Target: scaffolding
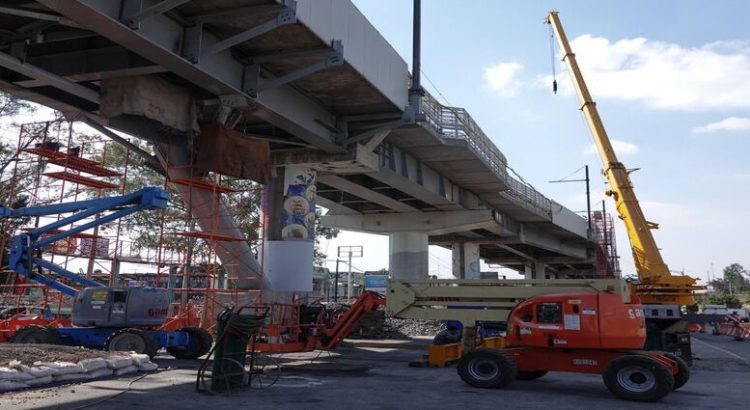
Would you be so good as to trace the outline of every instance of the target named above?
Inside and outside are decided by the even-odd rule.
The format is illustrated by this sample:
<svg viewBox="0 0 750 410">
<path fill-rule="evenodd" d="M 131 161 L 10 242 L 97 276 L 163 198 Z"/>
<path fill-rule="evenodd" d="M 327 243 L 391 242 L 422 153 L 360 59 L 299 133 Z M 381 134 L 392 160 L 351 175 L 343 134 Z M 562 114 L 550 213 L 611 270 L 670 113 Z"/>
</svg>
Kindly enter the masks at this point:
<svg viewBox="0 0 750 410">
<path fill-rule="evenodd" d="M 246 180 L 238 180 L 211 173 L 193 176 L 192 164 L 171 163 L 168 157 L 164 164 L 167 176 L 176 168 L 184 168 L 185 178 L 169 178 L 148 167 L 149 163 L 126 146 L 86 133 L 82 123 L 59 120 L 21 125 L 16 150 L 6 170 L 9 182 L 3 186 L 2 204 L 13 208 L 69 202 L 126 193 L 150 184 L 163 185 L 172 195 L 170 208 L 159 212 L 151 211 L 137 215 L 134 219 L 124 218 L 54 243 L 41 254 L 45 260 L 108 286 L 142 286 L 165 287 L 173 290 L 174 301 L 164 329 L 199 327 L 210 330 L 214 328 L 216 315 L 228 306 L 236 306 L 262 301 L 262 274 L 257 275 L 254 286 L 247 286 L 247 279 L 234 275 L 233 263 L 246 256 L 256 259 L 262 247 L 259 231 L 262 227 L 259 208 L 260 185 Z M 1 272 L 0 303 L 6 308 L 45 309 L 56 312 L 58 317 L 70 315 L 72 299 L 29 283 L 22 277 L 7 269 Z M 52 222 L 56 219 L 43 217 L 20 220 L 3 219 L 0 247 L 6 254 L 12 236 L 19 232 Z M 234 223 L 239 221 L 245 235 L 222 235 L 219 228 L 223 217 Z M 244 249 L 253 255 L 230 254 L 225 244 L 230 242 L 249 243 Z M 101 216 L 97 215 L 76 224 L 80 226 Z M 192 210 L 198 207 L 204 210 L 197 215 Z"/>
<path fill-rule="evenodd" d="M 596 273 L 597 277 L 607 278 L 620 277 L 621 273 L 616 245 L 614 222 L 611 214 L 606 214 L 601 211 L 595 211 L 591 213 L 592 231 L 592 240 L 595 244 L 596 260 Z"/>
<path fill-rule="evenodd" d="M 112 287 L 148 286 L 172 289 L 173 299 L 165 324 L 159 330 L 174 330 L 191 327 L 199 327 L 214 332 L 218 316 L 228 308 L 244 308 L 249 314 L 267 312 L 267 321 L 259 331 L 254 349 L 274 353 L 308 351 L 321 347 L 322 337 L 334 323 L 317 296 L 278 291 L 264 298 L 263 254 L 263 231 L 272 215 L 261 215 L 262 184 L 200 169 L 194 162 L 195 153 L 188 137 L 166 133 L 150 149 L 134 141 L 125 144 L 83 132 L 82 124 L 66 120 L 21 125 L 17 148 L 12 160 L 11 178 L 2 197 L 3 205 L 15 208 L 77 201 L 128 193 L 147 186 L 163 186 L 171 195 L 167 209 L 136 213 L 54 243 L 42 252 L 40 257 L 67 270 Z M 30 312 L 53 312 L 36 324 L 51 326 L 70 326 L 64 318 L 71 314 L 72 300 L 43 286 L 27 283 L 24 277 L 5 269 L 0 286 L 0 304 Z M 18 220 L 4 219 L 0 248 L 6 253 L 12 236 L 24 230 L 54 222 L 55 217 Z M 96 215 L 73 224 L 73 229 L 104 215 Z M 4 333 L 0 319 L 0 340 L 8 340 L 9 332 Z"/>
</svg>

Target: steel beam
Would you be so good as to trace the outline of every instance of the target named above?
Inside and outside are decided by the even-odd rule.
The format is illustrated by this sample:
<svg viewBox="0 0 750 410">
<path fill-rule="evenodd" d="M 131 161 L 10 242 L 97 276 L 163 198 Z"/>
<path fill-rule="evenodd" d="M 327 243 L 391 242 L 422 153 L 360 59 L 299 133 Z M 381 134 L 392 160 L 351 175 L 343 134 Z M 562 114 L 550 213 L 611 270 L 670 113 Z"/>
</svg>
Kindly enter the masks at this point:
<svg viewBox="0 0 750 410">
<path fill-rule="evenodd" d="M 315 47 L 311 48 L 307 48 L 259 54 L 251 56 L 248 60 L 248 64 L 259 64 L 276 61 L 324 56 L 331 53 L 331 48 L 327 47 Z"/>
<path fill-rule="evenodd" d="M 196 23 L 208 23 L 226 20 L 234 20 L 246 17 L 281 11 L 286 6 L 279 4 L 272 4 L 270 5 L 262 5 L 241 7 L 209 13 L 188 16 L 186 17 L 188 21 Z"/>
<path fill-rule="evenodd" d="M 249 82 L 256 86 L 245 89 L 245 91 L 252 96 L 257 96 L 260 92 L 280 86 L 299 79 L 329 67 L 343 64 L 343 47 L 341 41 L 335 40 L 331 42 L 333 50 L 325 57 L 323 61 L 290 72 L 259 84 L 257 80 Z M 258 75 L 257 65 L 253 65 L 253 75 Z"/>
<path fill-rule="evenodd" d="M 296 14 L 295 12 L 296 2 L 290 2 L 285 9 L 279 11 L 274 18 L 250 29 L 225 39 L 219 41 L 205 48 L 201 54 L 201 58 L 227 49 L 273 30 L 283 25 L 291 24 L 296 22 Z"/>
<path fill-rule="evenodd" d="M 149 7 L 140 9 L 141 10 L 125 16 L 121 20 L 124 24 L 134 29 L 139 29 L 139 23 L 144 20 L 164 13 L 192 0 L 163 0 Z M 139 9 L 141 5 L 141 0 L 135 0 Z"/>
<path fill-rule="evenodd" d="M 99 104 L 99 94 L 95 91 L 89 88 L 82 86 L 55 74 L 32 65 L 21 62 L 19 59 L 4 53 L 0 53 L 0 66 L 4 67 L 40 81 L 48 85 L 91 102 Z"/>
<path fill-rule="evenodd" d="M 331 130 L 336 125 L 334 116 L 317 103 L 287 85 L 264 92 L 259 98 L 253 99 L 241 91 L 243 65 L 227 50 L 215 54 L 197 64 L 193 64 L 181 56 L 177 47 L 183 39 L 184 27 L 165 15 L 158 15 L 142 22 L 140 30 L 134 31 L 118 22 L 119 9 L 110 2 L 91 0 L 38 0 L 42 4 L 117 43 L 218 97 L 224 95 L 241 95 L 248 99 L 254 115 L 286 131 L 327 152 L 342 152 L 343 148 L 334 142 Z M 218 41 L 212 34 L 202 31 L 202 44 L 212 44 Z"/>
<path fill-rule="evenodd" d="M 0 14 L 12 15 L 22 17 L 30 18 L 40 20 L 55 22 L 64 25 L 73 25 L 71 21 L 65 18 L 58 15 L 47 13 L 26 9 L 4 6 L 0 6 Z M 79 27 L 75 25 L 74 26 Z"/>
</svg>

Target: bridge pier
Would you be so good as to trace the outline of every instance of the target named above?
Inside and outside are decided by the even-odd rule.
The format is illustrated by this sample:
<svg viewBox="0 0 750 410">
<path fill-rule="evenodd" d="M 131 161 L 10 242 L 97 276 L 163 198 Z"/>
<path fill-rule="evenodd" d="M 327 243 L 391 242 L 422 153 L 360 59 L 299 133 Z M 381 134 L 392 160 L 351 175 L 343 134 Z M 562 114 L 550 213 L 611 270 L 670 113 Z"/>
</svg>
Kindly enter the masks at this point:
<svg viewBox="0 0 750 410">
<path fill-rule="evenodd" d="M 396 232 L 390 234 L 389 270 L 391 277 L 395 279 L 414 280 L 419 280 L 428 278 L 428 233 L 425 231 L 415 231 L 413 232 Z"/>
<path fill-rule="evenodd" d="M 525 269 L 524 272 L 524 279 L 528 280 L 537 279 L 545 279 L 546 275 L 546 270 L 545 266 L 546 266 L 543 262 L 537 261 L 528 262 L 524 265 Z"/>
<path fill-rule="evenodd" d="M 480 253 L 479 244 L 468 242 L 457 242 L 452 245 L 453 276 L 458 279 L 480 279 Z"/>
</svg>

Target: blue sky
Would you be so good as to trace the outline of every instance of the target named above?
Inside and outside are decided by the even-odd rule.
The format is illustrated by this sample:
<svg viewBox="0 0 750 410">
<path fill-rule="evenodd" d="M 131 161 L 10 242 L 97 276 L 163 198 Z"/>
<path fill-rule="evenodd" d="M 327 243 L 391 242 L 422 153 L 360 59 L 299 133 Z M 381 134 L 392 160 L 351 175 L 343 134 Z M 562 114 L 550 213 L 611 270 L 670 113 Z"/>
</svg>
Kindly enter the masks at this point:
<svg viewBox="0 0 750 410">
<path fill-rule="evenodd" d="M 602 2 L 586 1 L 532 1 L 524 2 L 423 0 L 422 11 L 422 69 L 431 82 L 422 80 L 428 90 L 449 104 L 466 108 L 509 159 L 509 164 L 540 191 L 576 211 L 585 209 L 584 184 L 550 184 L 546 181 L 563 178 L 586 163 L 592 168 L 592 198 L 601 201 L 605 189 L 598 155 L 588 152 L 592 141 L 564 67 L 557 62 L 558 95 L 552 95 L 549 31 L 542 21 L 548 10 L 557 8 L 611 138 L 627 167 L 642 169 L 631 175 L 647 218 L 662 225 L 655 236 L 671 269 L 706 278 L 713 262 L 716 274 L 733 261 L 750 267 L 750 40 L 746 17 L 750 12 L 750 2 L 655 1 Z M 411 0 L 354 0 L 356 6 L 407 61 L 411 60 Z M 363 244 L 369 257 L 353 264 L 360 269 L 377 269 L 387 267 L 387 239 L 345 233 L 328 246 L 332 258 L 338 244 Z M 634 273 L 624 226 L 618 225 L 618 242 L 624 273 Z M 432 273 L 450 272 L 450 253 L 433 250 L 430 260 Z M 607 198 L 608 209 L 612 210 L 612 200 Z"/>
</svg>

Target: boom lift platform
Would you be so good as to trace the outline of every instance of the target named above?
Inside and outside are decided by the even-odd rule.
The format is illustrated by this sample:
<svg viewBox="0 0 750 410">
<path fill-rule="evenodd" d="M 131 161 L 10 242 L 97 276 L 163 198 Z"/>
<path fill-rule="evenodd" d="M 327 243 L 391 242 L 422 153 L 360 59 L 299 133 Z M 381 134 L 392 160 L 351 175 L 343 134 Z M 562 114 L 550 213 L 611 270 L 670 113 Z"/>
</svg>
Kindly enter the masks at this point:
<svg viewBox="0 0 750 410">
<path fill-rule="evenodd" d="M 459 350 L 457 370 L 463 381 L 472 386 L 482 388 L 503 388 L 515 379 L 530 380 L 540 378 L 550 371 L 602 374 L 604 383 L 613 394 L 624 399 L 640 401 L 656 401 L 685 384 L 689 378 L 689 368 L 683 360 L 670 353 L 642 350 L 646 339 L 645 315 L 638 299 L 623 279 L 598 279 L 594 280 L 473 280 L 469 281 L 431 280 L 402 282 L 390 280 L 387 292 L 387 308 L 390 314 L 404 318 L 443 320 L 460 320 L 464 325 L 463 346 L 446 345 L 443 352 Z M 477 325 L 484 321 L 506 321 L 507 333 L 499 345 L 490 348 L 477 348 L 474 337 Z"/>
<path fill-rule="evenodd" d="M 66 270 L 42 258 L 42 249 L 60 240 L 143 210 L 166 209 L 170 195 L 160 188 L 144 188 L 133 193 L 114 197 L 14 209 L 0 206 L 0 218 L 41 217 L 71 213 L 73 214 L 51 223 L 14 236 L 9 253 L 9 267 L 19 274 L 74 298 L 72 317 L 73 325 L 82 327 L 57 327 L 33 325 L 19 329 L 12 338 L 13 343 L 39 343 L 75 345 L 112 350 L 127 350 L 154 356 L 160 348 L 165 348 L 174 356 L 180 358 L 198 358 L 211 349 L 212 339 L 209 333 L 200 328 L 186 328 L 175 331 L 155 330 L 164 324 L 171 298 L 170 290 L 151 288 L 109 288 L 98 282 Z M 77 226 L 72 224 L 97 215 L 103 216 Z M 84 287 L 80 292 L 75 286 Z M 68 230 L 60 231 L 67 226 Z"/>
</svg>

